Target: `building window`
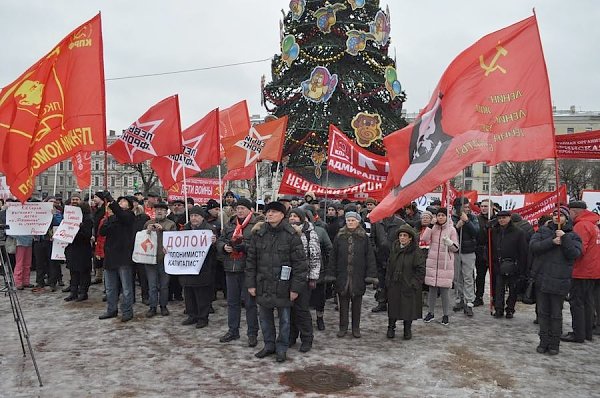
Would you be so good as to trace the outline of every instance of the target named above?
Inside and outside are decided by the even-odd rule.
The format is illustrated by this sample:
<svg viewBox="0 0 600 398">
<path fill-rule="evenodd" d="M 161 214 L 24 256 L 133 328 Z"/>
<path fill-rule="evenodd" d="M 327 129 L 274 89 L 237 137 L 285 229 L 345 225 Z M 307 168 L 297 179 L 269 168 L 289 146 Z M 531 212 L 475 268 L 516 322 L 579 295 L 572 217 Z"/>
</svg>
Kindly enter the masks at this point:
<svg viewBox="0 0 600 398">
<path fill-rule="evenodd" d="M 489 172 L 489 166 L 485 164 L 483 164 L 482 171 L 484 174 L 488 174 Z"/>
<path fill-rule="evenodd" d="M 43 185 L 48 185 L 48 176 L 44 176 L 43 179 Z"/>
<path fill-rule="evenodd" d="M 489 181 L 483 181 L 482 186 L 483 193 L 484 192 L 488 192 L 489 190 Z"/>
<path fill-rule="evenodd" d="M 95 162 L 94 167 L 94 168 L 97 172 L 100 168 L 100 166 L 99 162 Z"/>
<path fill-rule="evenodd" d="M 123 176 L 123 187 L 127 187 L 128 185 L 128 178 L 127 176 Z"/>
<path fill-rule="evenodd" d="M 73 180 L 72 176 L 68 176 L 68 185 L 71 186 L 73 185 Z"/>
<path fill-rule="evenodd" d="M 567 129 L 567 133 L 574 133 L 574 128 L 572 127 L 568 127 Z"/>
<path fill-rule="evenodd" d="M 138 178 L 139 177 L 135 176 L 133 178 L 133 184 L 134 186 L 138 184 Z"/>
<path fill-rule="evenodd" d="M 73 167 L 72 169 L 72 163 L 70 160 L 67 164 L 68 166 L 68 170 L 71 171 L 72 171 Z"/>
<path fill-rule="evenodd" d="M 59 164 L 59 170 L 62 171 L 64 170 L 64 164 L 65 163 L 61 162 Z"/>
<path fill-rule="evenodd" d="M 586 127 L 586 130 L 584 131 L 592 131 L 592 127 Z"/>
<path fill-rule="evenodd" d="M 472 166 L 469 166 L 465 168 L 465 177 L 472 177 Z"/>
<path fill-rule="evenodd" d="M 100 179 L 97 175 L 95 178 L 94 176 L 94 185 L 97 187 L 101 186 L 100 185 Z"/>
<path fill-rule="evenodd" d="M 62 186 L 64 185 L 64 176 L 59 176 L 59 185 Z"/>
<path fill-rule="evenodd" d="M 111 176 L 110 181 L 111 183 L 111 187 L 115 187 L 116 185 L 116 178 L 115 176 Z"/>
<path fill-rule="evenodd" d="M 548 191 L 550 191 L 551 192 L 556 190 L 556 188 L 555 184 L 549 184 L 548 187 Z"/>
<path fill-rule="evenodd" d="M 472 185 L 473 181 L 471 180 L 466 180 L 465 183 L 465 190 L 472 190 Z"/>
</svg>

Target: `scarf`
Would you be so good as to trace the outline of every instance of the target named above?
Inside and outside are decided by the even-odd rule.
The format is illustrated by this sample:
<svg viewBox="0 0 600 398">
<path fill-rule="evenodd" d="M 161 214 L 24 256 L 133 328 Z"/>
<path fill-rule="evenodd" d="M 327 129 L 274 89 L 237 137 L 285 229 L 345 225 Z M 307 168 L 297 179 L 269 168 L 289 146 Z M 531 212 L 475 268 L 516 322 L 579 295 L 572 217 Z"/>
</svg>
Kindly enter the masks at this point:
<svg viewBox="0 0 600 398">
<path fill-rule="evenodd" d="M 240 243 L 243 239 L 243 232 L 244 228 L 248 225 L 252 217 L 253 213 L 252 210 L 243 221 L 240 225 L 239 218 L 236 217 L 236 226 L 232 235 L 231 241 L 232 245 L 236 245 Z M 234 249 L 230 254 L 231 259 L 239 259 L 244 256 L 244 252 L 239 252 Z"/>
</svg>

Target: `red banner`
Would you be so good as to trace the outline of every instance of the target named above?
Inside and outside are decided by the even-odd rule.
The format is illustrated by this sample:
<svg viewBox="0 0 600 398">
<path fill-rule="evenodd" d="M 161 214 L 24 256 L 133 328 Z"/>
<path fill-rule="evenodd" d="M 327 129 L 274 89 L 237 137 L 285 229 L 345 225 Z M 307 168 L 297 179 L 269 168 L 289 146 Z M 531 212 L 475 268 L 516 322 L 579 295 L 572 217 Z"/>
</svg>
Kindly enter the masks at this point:
<svg viewBox="0 0 600 398">
<path fill-rule="evenodd" d="M 186 178 L 187 194 L 187 198 L 193 198 L 196 203 L 205 204 L 209 199 L 214 199 L 219 202 L 221 201 L 222 190 L 219 186 L 219 180 L 210 178 Z M 177 200 L 184 200 L 184 185 L 182 181 L 174 184 L 168 191 L 168 201 Z"/>
<path fill-rule="evenodd" d="M 563 158 L 588 159 L 600 159 L 600 130 L 555 136 L 557 158 Z"/>
<path fill-rule="evenodd" d="M 449 182 L 444 185 L 442 192 L 442 198 L 441 200 L 442 204 L 448 203 L 448 208 L 451 208 L 453 205 L 455 200 L 459 197 L 464 197 L 468 198 L 469 202 L 471 205 L 475 204 L 478 200 L 478 193 L 476 190 L 460 191 L 456 190 Z M 449 194 L 445 191 L 449 190 Z"/>
<path fill-rule="evenodd" d="M 83 151 L 78 153 L 72 158 L 73 170 L 77 180 L 77 184 L 80 189 L 84 189 L 90 186 L 91 182 L 91 153 L 87 151 Z"/>
<path fill-rule="evenodd" d="M 328 154 L 327 168 L 331 171 L 344 175 L 368 181 L 375 181 L 386 182 L 389 168 L 389 164 L 386 157 L 374 154 L 353 143 L 345 134 L 334 125 L 329 125 Z"/>
<path fill-rule="evenodd" d="M 382 182 L 368 181 L 355 185 L 344 188 L 336 188 L 324 187 L 311 182 L 287 168 L 283 175 L 279 191 L 280 194 L 286 195 L 297 195 L 301 196 L 310 191 L 314 192 L 317 197 L 325 198 L 326 194 L 328 198 L 337 199 L 343 199 L 345 198 L 357 200 L 362 200 L 371 197 L 379 201 L 383 196 L 384 185 Z"/>
<path fill-rule="evenodd" d="M 223 178 L 223 181 L 251 180 L 255 179 L 256 175 L 256 166 L 254 164 L 243 168 L 230 170 L 227 173 Z"/>
<path fill-rule="evenodd" d="M 99 14 L 72 32 L 46 55 L 0 92 L 0 171 L 5 174 L 12 193 L 23 202 L 31 195 L 33 188 L 33 178 L 56 163 L 70 158 L 80 151 L 98 151 L 106 149 L 105 97 L 101 19 Z M 10 62 L 11 54 L 4 53 L 3 62 Z"/>
<path fill-rule="evenodd" d="M 504 161 L 524 161 L 550 158 L 554 156 L 554 132 L 548 79 L 536 20 L 533 16 L 484 37 L 458 55 L 445 71 L 429 102 L 413 124 L 384 138 L 390 164 L 391 193 L 369 214 L 372 221 L 377 221 L 391 214 L 400 207 L 452 178 L 467 166 L 476 162 L 495 164 Z"/>
<path fill-rule="evenodd" d="M 182 153 L 182 139 L 178 95 L 173 95 L 161 101 L 150 108 L 124 132 L 113 144 L 109 146 L 108 150 L 119 163 L 140 163 L 158 156 L 174 155 Z"/>
<path fill-rule="evenodd" d="M 535 226 L 538 220 L 542 215 L 551 214 L 557 206 L 557 201 L 566 198 L 566 186 L 561 184 L 558 194 L 558 199 L 557 196 L 557 192 L 550 192 L 546 194 L 544 198 L 532 204 L 512 211 L 512 212 L 520 214 L 523 219 L 526 220 Z"/>
</svg>

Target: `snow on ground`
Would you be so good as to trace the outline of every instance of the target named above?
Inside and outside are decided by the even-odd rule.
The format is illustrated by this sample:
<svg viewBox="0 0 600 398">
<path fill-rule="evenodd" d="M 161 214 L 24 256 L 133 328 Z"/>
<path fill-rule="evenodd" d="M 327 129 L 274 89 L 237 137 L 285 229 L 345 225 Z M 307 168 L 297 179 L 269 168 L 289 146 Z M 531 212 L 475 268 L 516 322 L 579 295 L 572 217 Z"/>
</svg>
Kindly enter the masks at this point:
<svg viewBox="0 0 600 398">
<path fill-rule="evenodd" d="M 369 311 L 375 305 L 370 289 L 363 302 L 362 338 L 336 338 L 338 316 L 332 300 L 328 300 L 325 313 L 326 331 L 316 331 L 313 350 L 303 355 L 294 347 L 289 349 L 287 362 L 280 364 L 270 357 L 260 360 L 253 356 L 263 345 L 249 349 L 243 329 L 241 339 L 224 345 L 217 340 L 226 330 L 226 304 L 220 294 L 208 328 L 198 329 L 180 324 L 184 318 L 182 302 L 170 303 L 171 316 L 145 319 L 146 306 L 137 301 L 134 321 L 123 323 L 118 319 L 100 321 L 96 318 L 105 310 L 100 285 L 91 287 L 90 300 L 81 303 L 63 302 L 64 293 L 35 293 L 28 289 L 18 293 L 44 386 L 39 388 L 31 358 L 23 356 L 8 297 L 0 297 L 0 397 L 296 397 L 316 397 L 320 394 L 291 388 L 284 383 L 294 376 L 283 373 L 328 365 L 354 372 L 360 384 L 329 396 L 372 397 L 461 397 L 472 396 L 495 397 L 522 396 L 575 397 L 600 396 L 600 338 L 582 344 L 562 343 L 560 355 L 553 357 L 537 354 L 537 325 L 533 325 L 534 307 L 519 303 L 514 319 L 493 319 L 487 307 L 477 307 L 471 320 L 461 313 L 451 315 L 449 327 L 439 324 L 441 309 L 437 308 L 435 321 L 429 324 L 417 320 L 413 327 L 413 340 L 403 341 L 400 321 L 395 340 L 386 339 L 387 315 Z M 307 375 L 318 392 L 320 384 L 330 382 L 326 372 Z M 564 327 L 570 332 L 570 314 L 565 304 Z"/>
</svg>

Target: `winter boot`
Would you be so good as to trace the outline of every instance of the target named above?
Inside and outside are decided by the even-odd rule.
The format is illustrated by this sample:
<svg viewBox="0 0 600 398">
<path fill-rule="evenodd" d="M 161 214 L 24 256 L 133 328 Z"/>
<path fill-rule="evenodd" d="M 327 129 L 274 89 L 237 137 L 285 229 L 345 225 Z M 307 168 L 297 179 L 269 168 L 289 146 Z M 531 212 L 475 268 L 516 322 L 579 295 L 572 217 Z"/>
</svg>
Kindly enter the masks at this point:
<svg viewBox="0 0 600 398">
<path fill-rule="evenodd" d="M 325 326 L 323 316 L 317 316 L 316 322 L 318 331 L 322 331 L 325 330 Z"/>
<path fill-rule="evenodd" d="M 465 305 L 463 301 L 456 303 L 453 308 L 453 311 L 456 312 L 463 311 L 465 309 Z"/>
<path fill-rule="evenodd" d="M 390 339 L 394 338 L 395 336 L 396 320 L 391 318 L 389 318 L 389 320 L 387 332 L 386 337 Z"/>
<path fill-rule="evenodd" d="M 378 303 L 376 307 L 372 308 L 372 310 L 370 311 L 374 312 L 374 313 L 387 311 L 387 303 L 383 302 L 382 303 Z"/>
<path fill-rule="evenodd" d="M 406 321 L 406 320 L 403 322 L 404 326 L 404 332 L 403 336 L 404 340 L 410 340 L 412 337 L 412 333 L 411 329 L 412 325 L 412 321 Z"/>
</svg>

